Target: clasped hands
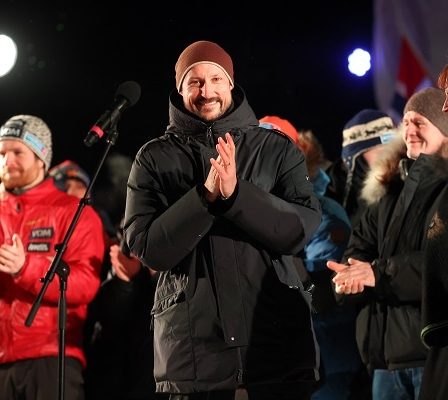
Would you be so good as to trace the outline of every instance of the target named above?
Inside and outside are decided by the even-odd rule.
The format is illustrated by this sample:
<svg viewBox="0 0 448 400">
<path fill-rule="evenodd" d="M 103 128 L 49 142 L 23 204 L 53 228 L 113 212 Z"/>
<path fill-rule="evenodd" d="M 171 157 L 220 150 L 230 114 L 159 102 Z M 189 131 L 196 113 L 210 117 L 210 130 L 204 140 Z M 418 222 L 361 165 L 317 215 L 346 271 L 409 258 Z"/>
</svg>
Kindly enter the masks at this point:
<svg viewBox="0 0 448 400">
<path fill-rule="evenodd" d="M 218 154 L 218 158 L 210 158 L 211 168 L 204 184 L 205 190 L 205 197 L 208 202 L 212 203 L 220 197 L 223 198 L 229 198 L 234 193 L 237 182 L 236 170 L 235 151 L 235 145 L 232 137 L 230 133 L 226 133 L 224 138 L 219 137 L 216 147 Z"/>
<path fill-rule="evenodd" d="M 371 287 L 375 287 L 375 276 L 371 264 L 368 262 L 358 260 L 353 258 L 348 258 L 348 265 L 343 264 L 332 261 L 327 261 L 327 267 L 337 273 L 332 280 L 335 285 L 335 291 L 339 294 L 356 294 L 362 292 L 366 286 Z"/>
</svg>

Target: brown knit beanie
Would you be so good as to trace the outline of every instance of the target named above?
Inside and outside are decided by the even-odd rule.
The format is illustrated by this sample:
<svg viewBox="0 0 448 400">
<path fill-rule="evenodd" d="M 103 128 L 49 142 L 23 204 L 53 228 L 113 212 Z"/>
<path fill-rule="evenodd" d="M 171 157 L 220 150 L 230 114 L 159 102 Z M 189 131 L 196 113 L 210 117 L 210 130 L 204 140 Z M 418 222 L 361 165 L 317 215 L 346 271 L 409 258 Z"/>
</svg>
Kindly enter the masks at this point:
<svg viewBox="0 0 448 400">
<path fill-rule="evenodd" d="M 404 116 L 409 111 L 417 112 L 425 117 L 440 130 L 443 135 L 448 136 L 448 115 L 442 111 L 442 109 L 445 99 L 445 93 L 440 89 L 429 87 L 415 93 L 410 97 L 405 106 L 403 113 Z"/>
<path fill-rule="evenodd" d="M 228 53 L 225 50 L 215 43 L 208 41 L 198 41 L 191 44 L 181 53 L 175 66 L 176 80 L 176 89 L 180 92 L 183 80 L 190 69 L 198 64 L 207 63 L 212 64 L 222 69 L 223 71 L 229 79 L 232 86 L 234 86 L 233 75 L 233 65 L 232 60 Z"/>
</svg>

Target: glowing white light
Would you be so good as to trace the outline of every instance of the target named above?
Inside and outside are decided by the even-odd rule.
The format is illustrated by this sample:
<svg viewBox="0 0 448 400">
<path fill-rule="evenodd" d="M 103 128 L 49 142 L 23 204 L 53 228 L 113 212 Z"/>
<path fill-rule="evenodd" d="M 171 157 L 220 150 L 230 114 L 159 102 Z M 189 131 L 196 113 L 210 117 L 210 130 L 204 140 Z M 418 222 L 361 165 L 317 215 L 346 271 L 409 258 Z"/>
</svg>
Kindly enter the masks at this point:
<svg viewBox="0 0 448 400">
<path fill-rule="evenodd" d="M 371 66 L 371 57 L 369 53 L 363 49 L 357 48 L 349 55 L 348 60 L 348 68 L 350 72 L 358 76 L 364 76 L 366 72 L 370 70 Z"/>
<path fill-rule="evenodd" d="M 0 37 L 0 77 L 5 75 L 14 67 L 17 57 L 17 47 L 13 40 L 9 37 L 2 34 Z"/>
</svg>

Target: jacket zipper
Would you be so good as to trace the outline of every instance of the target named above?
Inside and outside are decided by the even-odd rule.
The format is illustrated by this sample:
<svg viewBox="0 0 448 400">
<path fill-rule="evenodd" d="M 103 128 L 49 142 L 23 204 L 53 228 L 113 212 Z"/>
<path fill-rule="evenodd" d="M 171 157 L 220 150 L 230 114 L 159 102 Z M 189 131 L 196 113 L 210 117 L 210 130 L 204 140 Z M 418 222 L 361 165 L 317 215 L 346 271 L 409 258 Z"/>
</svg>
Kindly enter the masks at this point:
<svg viewBox="0 0 448 400">
<path fill-rule="evenodd" d="M 207 126 L 206 136 L 208 140 L 208 141 L 214 148 L 215 144 L 213 138 L 212 129 L 212 125 L 208 125 L 210 126 Z"/>
<path fill-rule="evenodd" d="M 244 372 L 241 353 L 241 348 L 238 347 L 237 350 L 238 356 L 238 360 L 239 368 L 237 369 L 237 373 L 236 378 L 238 386 L 242 386 L 244 382 Z"/>
</svg>

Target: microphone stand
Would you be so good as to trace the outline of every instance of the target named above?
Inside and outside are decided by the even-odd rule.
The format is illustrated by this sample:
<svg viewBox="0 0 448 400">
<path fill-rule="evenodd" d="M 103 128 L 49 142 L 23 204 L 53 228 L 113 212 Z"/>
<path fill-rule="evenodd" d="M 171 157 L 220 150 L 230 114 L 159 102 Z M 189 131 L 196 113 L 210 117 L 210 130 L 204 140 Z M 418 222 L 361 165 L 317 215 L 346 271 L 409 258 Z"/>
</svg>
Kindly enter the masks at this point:
<svg viewBox="0 0 448 400">
<path fill-rule="evenodd" d="M 92 201 L 90 196 L 91 190 L 98 176 L 100 170 L 112 146 L 116 143 L 118 136 L 117 124 L 119 115 L 117 114 L 107 132 L 106 146 L 102 157 L 98 164 L 90 183 L 83 197 L 80 201 L 77 209 L 64 238 L 62 243 L 55 245 L 56 254 L 45 276 L 39 280 L 43 283 L 43 285 L 37 296 L 25 321 L 25 326 L 30 327 L 40 306 L 44 295 L 50 283 L 56 274 L 58 275 L 60 284 L 60 296 L 58 304 L 58 325 L 59 329 L 58 342 L 58 400 L 64 400 L 65 394 L 65 334 L 67 310 L 66 299 L 67 279 L 70 273 L 70 267 L 62 259 L 68 243 L 74 231 L 83 210 L 86 205 L 90 205 Z"/>
</svg>

